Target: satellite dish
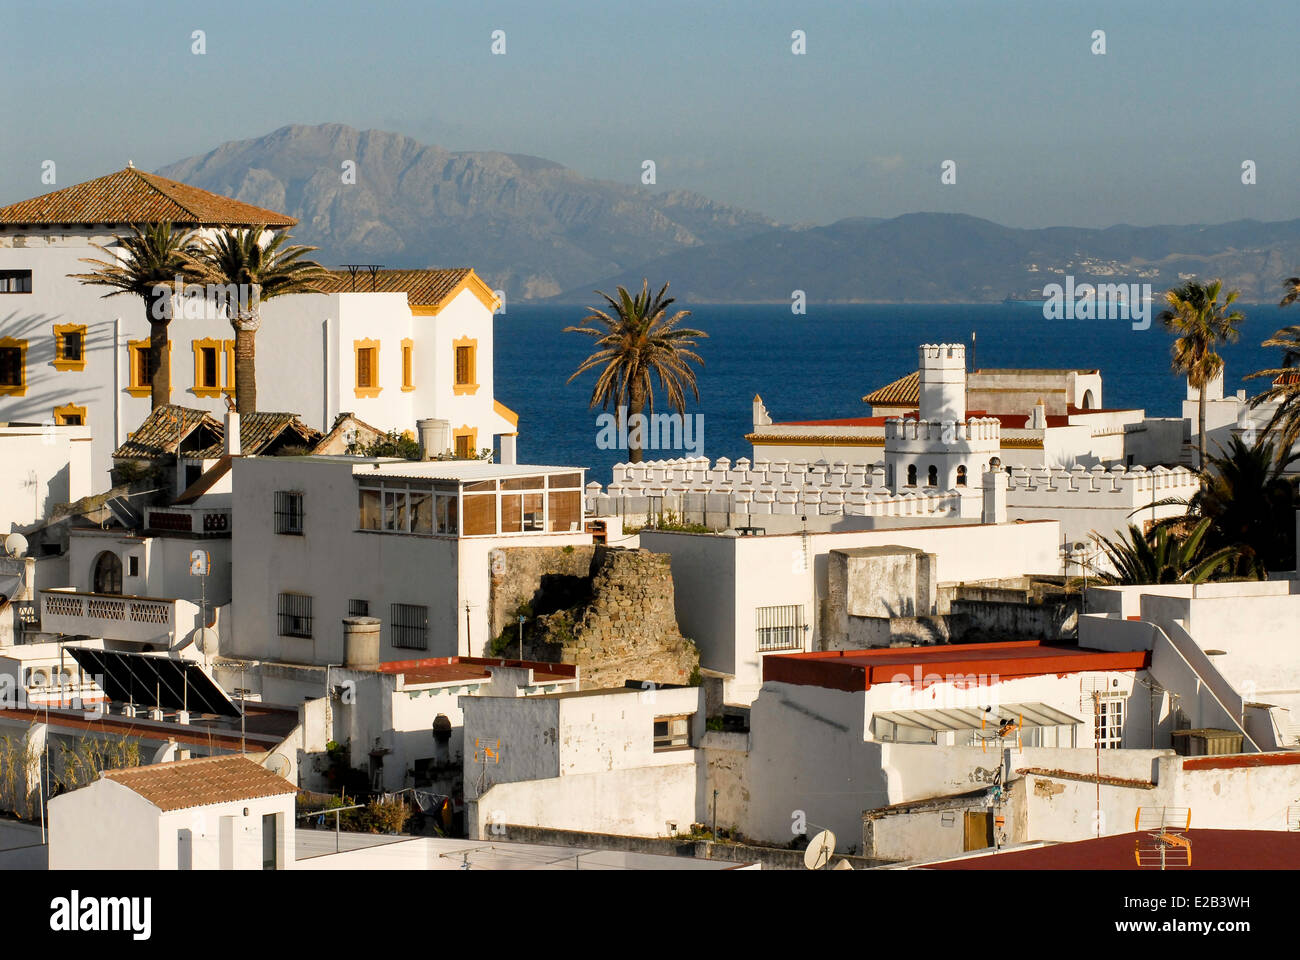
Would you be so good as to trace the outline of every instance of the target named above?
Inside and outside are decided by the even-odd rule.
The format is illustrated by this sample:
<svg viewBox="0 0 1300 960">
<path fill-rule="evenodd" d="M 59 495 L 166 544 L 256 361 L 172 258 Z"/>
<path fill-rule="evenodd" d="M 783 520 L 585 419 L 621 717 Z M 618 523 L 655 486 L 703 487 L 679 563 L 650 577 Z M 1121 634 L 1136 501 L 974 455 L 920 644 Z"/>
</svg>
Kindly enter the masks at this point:
<svg viewBox="0 0 1300 960">
<path fill-rule="evenodd" d="M 808 870 L 819 870 L 826 866 L 834 852 L 836 841 L 835 835 L 829 830 L 822 830 L 810 840 L 804 854 L 804 863 Z"/>
<path fill-rule="evenodd" d="M 4 548 L 9 557 L 16 558 L 20 556 L 26 552 L 28 547 L 28 541 L 21 533 L 12 533 L 5 539 Z"/>
<path fill-rule="evenodd" d="M 195 631 L 194 636 L 196 648 L 206 656 L 216 655 L 218 648 L 219 634 L 215 629 L 205 626 Z"/>
<path fill-rule="evenodd" d="M 270 771 L 282 777 L 288 778 L 291 768 L 290 760 L 282 754 L 277 752 L 269 755 L 264 763 L 264 767 Z"/>
</svg>

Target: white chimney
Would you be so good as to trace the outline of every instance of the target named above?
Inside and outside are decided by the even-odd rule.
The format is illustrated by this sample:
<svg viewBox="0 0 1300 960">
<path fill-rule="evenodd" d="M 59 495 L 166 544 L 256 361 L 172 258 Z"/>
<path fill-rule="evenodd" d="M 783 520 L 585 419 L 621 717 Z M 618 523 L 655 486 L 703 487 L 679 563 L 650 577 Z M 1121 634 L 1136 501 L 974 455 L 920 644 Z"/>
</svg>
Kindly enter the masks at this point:
<svg viewBox="0 0 1300 960">
<path fill-rule="evenodd" d="M 226 455 L 237 456 L 241 454 L 240 429 L 240 416 L 235 410 L 230 410 L 225 414 L 224 435 L 224 451 Z"/>
<path fill-rule="evenodd" d="M 512 433 L 500 435 L 500 464 L 515 465 L 517 462 L 517 434 Z"/>
<path fill-rule="evenodd" d="M 983 487 L 983 499 L 982 524 L 1006 523 L 1007 519 L 1007 477 L 1000 463 L 1000 458 L 994 457 L 982 479 Z"/>
</svg>

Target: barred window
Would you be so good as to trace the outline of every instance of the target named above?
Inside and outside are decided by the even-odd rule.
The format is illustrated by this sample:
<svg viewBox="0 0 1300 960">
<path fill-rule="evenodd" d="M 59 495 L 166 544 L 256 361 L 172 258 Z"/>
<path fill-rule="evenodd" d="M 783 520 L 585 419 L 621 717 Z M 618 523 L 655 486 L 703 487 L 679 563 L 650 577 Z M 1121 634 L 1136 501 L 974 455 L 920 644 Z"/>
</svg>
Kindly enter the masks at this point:
<svg viewBox="0 0 1300 960">
<path fill-rule="evenodd" d="M 761 607 L 756 609 L 756 629 L 757 647 L 759 651 L 802 649 L 803 644 L 804 624 L 803 605 L 795 605 Z"/>
<path fill-rule="evenodd" d="M 293 593 L 280 593 L 278 599 L 279 636 L 303 638 L 313 638 L 312 596 Z"/>
<path fill-rule="evenodd" d="M 348 617 L 369 617 L 369 605 L 368 601 L 359 599 L 350 599 L 348 602 Z"/>
<path fill-rule="evenodd" d="M 277 534 L 296 535 L 303 535 L 303 496 L 302 492 L 278 491 L 275 494 L 275 528 Z"/>
<path fill-rule="evenodd" d="M 428 650 L 428 606 L 393 603 L 391 607 L 390 621 L 392 645 L 397 648 Z"/>
</svg>

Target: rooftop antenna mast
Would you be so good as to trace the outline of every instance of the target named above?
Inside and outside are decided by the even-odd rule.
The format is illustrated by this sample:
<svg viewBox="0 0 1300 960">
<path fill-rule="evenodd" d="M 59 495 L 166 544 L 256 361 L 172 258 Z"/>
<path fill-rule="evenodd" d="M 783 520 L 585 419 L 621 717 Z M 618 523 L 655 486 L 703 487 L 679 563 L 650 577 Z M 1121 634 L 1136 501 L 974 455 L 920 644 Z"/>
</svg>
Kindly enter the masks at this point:
<svg viewBox="0 0 1300 960">
<path fill-rule="evenodd" d="M 1174 867 L 1190 867 L 1192 862 L 1191 839 L 1184 835 L 1190 831 L 1191 809 L 1183 807 L 1139 807 L 1135 816 L 1135 829 L 1140 834 L 1135 843 L 1135 859 L 1139 867 L 1158 867 L 1161 871 Z"/>
</svg>

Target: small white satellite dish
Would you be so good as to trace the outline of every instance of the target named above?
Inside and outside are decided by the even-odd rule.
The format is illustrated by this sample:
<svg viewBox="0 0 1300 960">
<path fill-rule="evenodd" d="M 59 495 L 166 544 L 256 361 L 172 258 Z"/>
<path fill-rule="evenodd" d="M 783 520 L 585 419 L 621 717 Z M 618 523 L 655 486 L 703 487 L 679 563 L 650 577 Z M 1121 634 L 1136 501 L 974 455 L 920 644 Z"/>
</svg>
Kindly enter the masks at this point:
<svg viewBox="0 0 1300 960">
<path fill-rule="evenodd" d="M 218 649 L 218 642 L 219 636 L 217 630 L 210 627 L 202 627 L 194 632 L 195 645 L 199 652 L 206 656 L 216 655 Z"/>
<path fill-rule="evenodd" d="M 266 769 L 280 776 L 288 778 L 291 768 L 291 764 L 287 757 L 280 753 L 276 752 L 269 755 L 263 764 Z"/>
<path fill-rule="evenodd" d="M 826 866 L 834 852 L 836 841 L 835 835 L 829 830 L 823 830 L 811 838 L 805 851 L 804 858 L 805 866 L 810 870 L 819 870 Z"/>
<path fill-rule="evenodd" d="M 28 541 L 21 533 L 12 533 L 5 538 L 4 548 L 8 556 L 12 558 L 18 558 L 26 552 L 28 547 Z"/>
</svg>

